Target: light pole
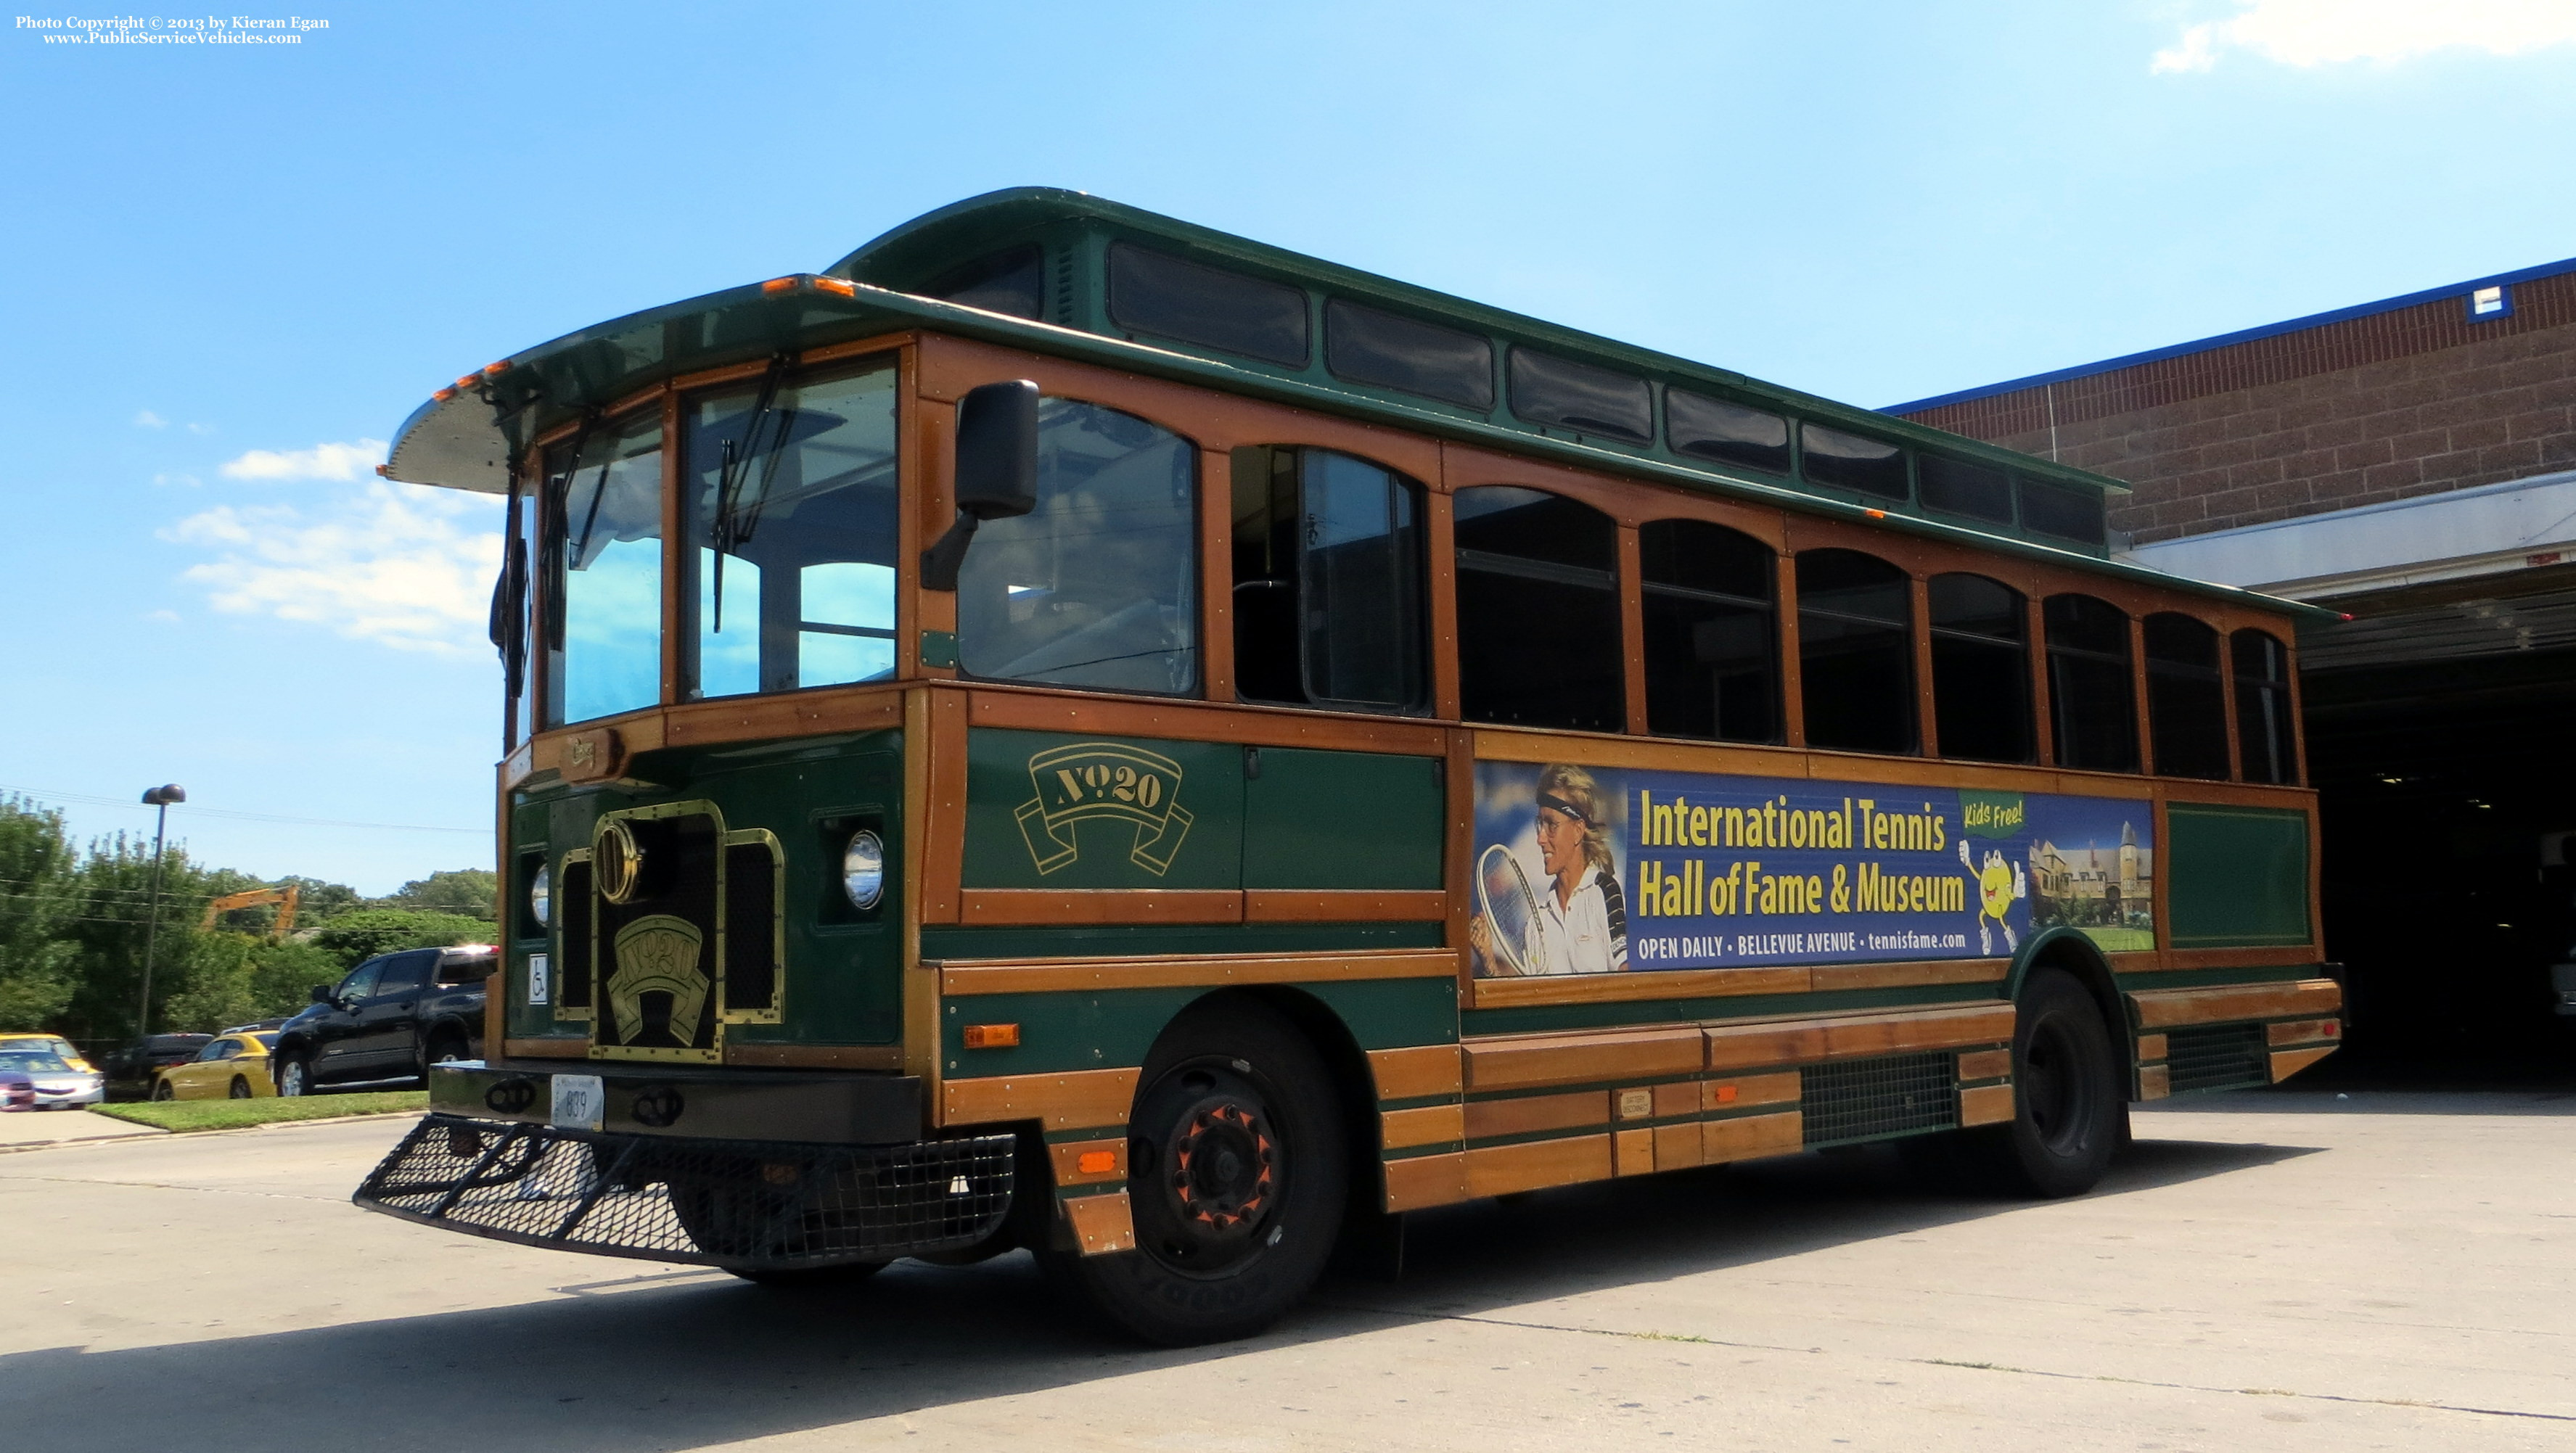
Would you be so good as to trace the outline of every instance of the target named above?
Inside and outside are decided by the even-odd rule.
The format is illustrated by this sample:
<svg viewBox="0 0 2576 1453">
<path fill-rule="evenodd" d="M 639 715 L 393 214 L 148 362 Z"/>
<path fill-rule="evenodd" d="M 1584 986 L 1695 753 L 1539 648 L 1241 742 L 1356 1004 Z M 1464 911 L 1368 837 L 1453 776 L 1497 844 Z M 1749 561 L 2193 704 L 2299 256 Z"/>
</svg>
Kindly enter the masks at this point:
<svg viewBox="0 0 2576 1453">
<path fill-rule="evenodd" d="M 150 993 L 156 943 L 158 914 L 163 877 L 167 809 L 170 804 L 186 802 L 186 793 L 179 784 L 165 784 L 146 791 L 142 796 L 142 802 L 156 807 L 156 838 L 152 880 L 150 914 L 147 920 L 147 942 L 138 1019 L 138 1036 L 148 1036 Z"/>
</svg>

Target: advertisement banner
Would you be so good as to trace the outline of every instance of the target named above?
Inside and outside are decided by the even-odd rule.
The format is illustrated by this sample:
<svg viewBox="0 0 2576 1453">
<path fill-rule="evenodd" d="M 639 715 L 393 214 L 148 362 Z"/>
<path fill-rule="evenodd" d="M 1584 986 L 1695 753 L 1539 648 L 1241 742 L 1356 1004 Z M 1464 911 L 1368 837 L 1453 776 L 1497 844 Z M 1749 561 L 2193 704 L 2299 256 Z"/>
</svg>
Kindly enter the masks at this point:
<svg viewBox="0 0 2576 1453">
<path fill-rule="evenodd" d="M 2081 930 L 2107 952 L 2154 948 L 2152 807 L 2146 800 L 1481 761 L 1477 766 L 1472 956 L 1478 976 L 1497 977 L 1769 965 L 2009 956 L 2032 932 L 2060 925 Z"/>
</svg>

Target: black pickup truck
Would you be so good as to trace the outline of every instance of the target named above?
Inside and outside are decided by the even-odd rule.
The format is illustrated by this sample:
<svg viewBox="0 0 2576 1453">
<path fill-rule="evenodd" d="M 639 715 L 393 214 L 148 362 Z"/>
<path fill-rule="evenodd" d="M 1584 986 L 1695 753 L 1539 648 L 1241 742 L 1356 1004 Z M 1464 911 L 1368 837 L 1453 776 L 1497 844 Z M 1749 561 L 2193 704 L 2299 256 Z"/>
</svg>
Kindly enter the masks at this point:
<svg viewBox="0 0 2576 1453">
<path fill-rule="evenodd" d="M 336 985 L 315 985 L 311 1005 L 281 1025 L 271 1061 L 280 1095 L 298 1096 L 323 1090 L 425 1081 L 429 1064 L 481 1057 L 486 999 L 485 982 L 498 963 L 495 949 L 484 944 L 449 948 L 404 950 L 365 960 Z"/>
</svg>

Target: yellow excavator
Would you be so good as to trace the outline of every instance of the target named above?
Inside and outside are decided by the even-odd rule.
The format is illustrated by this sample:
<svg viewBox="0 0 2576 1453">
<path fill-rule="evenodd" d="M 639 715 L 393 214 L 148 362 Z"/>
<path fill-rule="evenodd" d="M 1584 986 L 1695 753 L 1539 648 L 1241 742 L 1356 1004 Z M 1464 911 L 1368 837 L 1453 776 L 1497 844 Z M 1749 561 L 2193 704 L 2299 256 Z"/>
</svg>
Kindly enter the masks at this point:
<svg viewBox="0 0 2576 1453">
<path fill-rule="evenodd" d="M 300 888 L 290 883 L 281 887 L 254 889 L 216 897 L 208 902 L 200 925 L 201 930 L 212 929 L 221 913 L 236 909 L 274 903 L 278 909 L 270 935 L 272 939 L 282 938 L 292 932 L 300 898 Z"/>
</svg>

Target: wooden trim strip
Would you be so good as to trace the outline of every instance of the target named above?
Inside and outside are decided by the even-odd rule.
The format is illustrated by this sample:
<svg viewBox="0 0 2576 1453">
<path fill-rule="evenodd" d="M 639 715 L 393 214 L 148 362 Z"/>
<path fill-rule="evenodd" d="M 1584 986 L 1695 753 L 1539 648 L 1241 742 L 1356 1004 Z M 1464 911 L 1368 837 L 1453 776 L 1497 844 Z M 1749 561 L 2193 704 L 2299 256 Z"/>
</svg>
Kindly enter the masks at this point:
<svg viewBox="0 0 2576 1453">
<path fill-rule="evenodd" d="M 1226 957 L 1163 956 L 1122 959 L 1074 959 L 1018 961 L 930 962 L 939 971 L 942 993 L 952 996 L 1237 984 L 1294 984 L 1412 978 L 1449 978 L 1455 974 L 1456 953 L 1446 950 L 1388 950 L 1292 955 Z M 1442 1054 L 1455 1062 L 1454 1046 L 1437 1046 L 1428 1050 L 1380 1051 L 1373 1054 Z M 1419 1089 L 1406 1094 L 1439 1093 Z"/>
<path fill-rule="evenodd" d="M 2137 1036 L 2136 1045 L 2136 1058 L 2142 1062 L 2164 1061 L 2168 1055 L 2168 1037 L 2162 1033 L 2144 1033 Z"/>
<path fill-rule="evenodd" d="M 962 888 L 959 921 L 968 925 L 1082 925 L 1158 923 L 1233 923 L 1243 921 L 1243 894 L 1238 890 L 1098 889 L 1067 890 Z"/>
<path fill-rule="evenodd" d="M 1882 988 L 1907 988 L 2005 982 L 2010 972 L 2010 959 L 1967 959 L 1961 960 L 1871 964 L 1815 965 L 1809 970 L 1812 988 L 1819 992 Z"/>
<path fill-rule="evenodd" d="M 1128 1172 L 1127 1142 L 1124 1136 L 1084 1141 L 1055 1143 L 1048 1146 L 1055 1183 L 1058 1187 L 1125 1182 Z M 1080 1164 L 1085 1156 L 1097 1157 L 1105 1154 L 1112 1158 L 1108 1169 L 1084 1171 Z"/>
<path fill-rule="evenodd" d="M 1391 1213 L 1457 1203 L 1471 1198 L 1465 1152 L 1453 1152 L 1383 1162 L 1384 1208 Z"/>
<path fill-rule="evenodd" d="M 1135 1239 L 1129 1193 L 1123 1189 L 1106 1194 L 1068 1198 L 1062 1202 L 1082 1256 L 1104 1255 L 1134 1249 Z"/>
<path fill-rule="evenodd" d="M 1049 1130 L 1081 1129 L 1124 1125 L 1130 1112 L 1140 1071 L 1132 1068 L 1035 1075 L 950 1080 L 941 1087 L 942 1127 L 1037 1119 Z"/>
<path fill-rule="evenodd" d="M 1463 1122 L 1468 1140 L 1484 1140 L 1559 1130 L 1599 1128 L 1610 1123 L 1610 1093 L 1602 1089 L 1568 1093 L 1493 1100 L 1471 1100 L 1465 1105 Z"/>
<path fill-rule="evenodd" d="M 1926 1011 L 1871 1013 L 1742 1026 L 1706 1026 L 1710 1069 L 1746 1068 L 1863 1057 L 1911 1051 L 1986 1046 L 2010 1041 L 2014 1032 L 2014 1008 L 2008 1003 L 1990 1002 Z"/>
<path fill-rule="evenodd" d="M 2011 1049 L 2003 1048 L 1962 1053 L 1958 1058 L 1957 1076 L 1962 1082 L 2009 1077 L 2011 1071 Z"/>
<path fill-rule="evenodd" d="M 1212 704 L 1190 701 L 1157 701 L 979 683 L 968 695 L 968 721 L 976 727 L 1187 740 L 1218 740 L 1252 746 L 1307 747 L 1438 757 L 1444 750 L 1443 727 L 1400 719 L 1284 708 Z"/>
<path fill-rule="evenodd" d="M 2011 1122 L 2015 1116 L 2014 1086 L 2001 1084 L 1962 1089 L 1960 1093 L 1959 1122 L 1963 1128 Z"/>
<path fill-rule="evenodd" d="M 1476 1009 L 1807 992 L 1813 985 L 1809 968 L 1760 966 L 1671 971 L 1634 971 L 1617 973 L 1478 979 L 1472 982 L 1472 1006 Z"/>
<path fill-rule="evenodd" d="M 2169 949 L 2162 957 L 2162 964 L 2143 966 L 2168 970 L 2273 967 L 2303 967 L 2317 964 L 2319 950 L 2311 943 L 2273 947 L 2183 948 Z M 2115 972 L 2131 972 L 2127 966 L 2114 965 Z"/>
<path fill-rule="evenodd" d="M 2337 1046 L 2323 1046 L 2312 1048 L 2275 1051 L 2270 1054 L 2270 1074 L 2272 1082 L 2279 1083 L 2334 1052 Z"/>
<path fill-rule="evenodd" d="M 1243 893 L 1243 922 L 1430 922 L 1446 920 L 1449 910 L 1449 895 L 1445 891 L 1323 890 L 1246 889 Z"/>
<path fill-rule="evenodd" d="M 1635 1080 L 1697 1071 L 1704 1062 L 1701 1029 L 1694 1027 L 1554 1034 L 1465 1042 L 1468 1085 L 1480 1091 L 1599 1081 Z"/>
<path fill-rule="evenodd" d="M 1714 1164 L 1794 1153 L 1803 1149 L 1803 1114 L 1792 1112 L 1704 1121 L 1701 1125 L 1703 1164 Z"/>
<path fill-rule="evenodd" d="M 1471 1196 L 1492 1196 L 1607 1179 L 1613 1175 L 1611 1139 L 1607 1133 L 1472 1150 L 1466 1152 L 1467 1185 Z"/>
<path fill-rule="evenodd" d="M 2168 990 L 2134 991 L 2128 995 L 2142 1030 L 2238 1020 L 2281 1018 L 2297 1015 L 2316 1016 L 2337 1012 L 2342 1004 L 2341 988 L 2329 979 L 2309 979 L 2290 983 L 2223 986 Z"/>
<path fill-rule="evenodd" d="M 2340 1040 L 2342 1026 L 2340 1018 L 2317 1019 L 2272 1023 L 2266 1027 L 2267 1044 L 2274 1047 Z"/>
<path fill-rule="evenodd" d="M 1381 1146 L 1386 1149 L 1401 1149 L 1438 1144 L 1456 1144 L 1466 1140 L 1465 1122 L 1461 1106 L 1450 1104 L 1381 1112 Z"/>
<path fill-rule="evenodd" d="M 663 712 L 663 741 L 670 746 L 697 746 L 831 733 L 894 729 L 904 723 L 900 691 L 881 686 L 820 690 L 737 697 L 675 705 Z"/>
<path fill-rule="evenodd" d="M 2169 1098 L 2171 1093 L 2168 1066 L 2162 1064 L 2140 1065 L 2138 1072 L 2140 1101 L 2151 1101 Z"/>
<path fill-rule="evenodd" d="M 902 1045 L 814 1046 L 726 1042 L 723 1062 L 729 1065 L 794 1068 L 822 1068 L 896 1072 L 904 1069 Z"/>
<path fill-rule="evenodd" d="M 505 1038 L 500 1041 L 502 1056 L 510 1060 L 531 1059 L 581 1060 L 587 1058 L 590 1040 L 586 1037 L 552 1036 L 553 1037 Z"/>
<path fill-rule="evenodd" d="M 1797 1104 L 1802 1098 L 1803 1083 L 1801 1075 L 1791 1072 L 1701 1080 L 1701 1109 L 1712 1111 L 1747 1108 L 1772 1104 Z"/>
<path fill-rule="evenodd" d="M 1455 1044 L 1367 1051 L 1367 1056 L 1380 1100 L 1401 1100 L 1438 1095 L 1457 1096 L 1463 1092 L 1463 1064 L 1460 1048 Z"/>
</svg>

